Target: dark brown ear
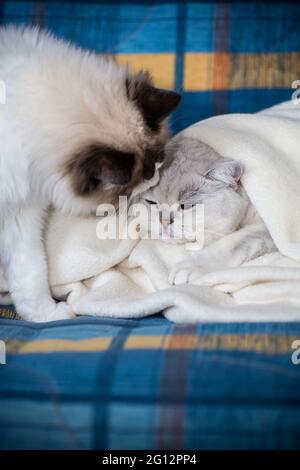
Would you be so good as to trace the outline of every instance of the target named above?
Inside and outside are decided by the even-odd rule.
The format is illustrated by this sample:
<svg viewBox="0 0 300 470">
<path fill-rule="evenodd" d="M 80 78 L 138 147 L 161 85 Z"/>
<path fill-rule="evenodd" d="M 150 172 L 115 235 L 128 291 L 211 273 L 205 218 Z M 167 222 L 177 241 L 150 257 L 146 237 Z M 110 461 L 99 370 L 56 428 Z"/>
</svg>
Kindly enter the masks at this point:
<svg viewBox="0 0 300 470">
<path fill-rule="evenodd" d="M 135 158 L 133 154 L 119 151 L 100 144 L 92 144 L 84 148 L 74 155 L 68 165 L 68 170 L 71 175 L 76 193 L 82 195 L 89 194 L 101 184 L 109 184 L 121 186 L 129 184 L 131 180 L 134 166 Z"/>
<path fill-rule="evenodd" d="M 148 72 L 142 71 L 132 76 L 128 76 L 126 81 L 127 95 L 130 100 L 134 101 L 142 114 L 146 123 L 151 130 L 156 131 L 158 130 L 160 122 L 172 112 L 180 102 L 181 98 L 179 94 L 173 91 L 157 88 L 153 86 L 151 78 Z"/>
</svg>

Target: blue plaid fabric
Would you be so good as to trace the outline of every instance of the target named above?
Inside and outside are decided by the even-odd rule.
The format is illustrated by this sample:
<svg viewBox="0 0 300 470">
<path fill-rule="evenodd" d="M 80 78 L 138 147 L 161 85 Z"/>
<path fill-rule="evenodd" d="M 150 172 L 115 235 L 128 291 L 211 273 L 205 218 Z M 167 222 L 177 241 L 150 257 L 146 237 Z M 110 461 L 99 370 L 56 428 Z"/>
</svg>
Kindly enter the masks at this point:
<svg viewBox="0 0 300 470">
<path fill-rule="evenodd" d="M 232 112 L 253 112 L 290 98 L 292 81 L 300 79 L 300 5 L 281 3 L 237 3 L 169 1 L 120 1 L 91 1 L 84 2 L 76 1 L 0 1 L 0 23 L 29 24 L 47 28 L 58 36 L 101 53 L 114 55 L 121 63 L 128 62 L 135 68 L 145 67 L 150 69 L 158 85 L 175 88 L 183 94 L 182 104 L 172 119 L 173 130 L 177 131 L 201 119 L 217 114 Z"/>
<path fill-rule="evenodd" d="M 298 448 L 300 444 L 300 367 L 292 363 L 292 343 L 300 337 L 300 324 L 173 325 L 159 317 L 136 321 L 99 319 L 84 317 L 71 321 L 46 324 L 32 324 L 14 319 L 13 311 L 3 308 L 0 312 L 0 360 L 5 345 L 7 363 L 0 365 L 0 448 L 5 449 L 250 449 L 283 449 Z M 292 81 L 300 79 L 300 4 L 223 3 L 120 1 L 106 2 L 0 1 L 0 23 L 36 24 L 80 45 L 105 54 L 113 54 L 120 63 L 129 62 L 135 68 L 148 67 L 158 85 L 176 89 L 183 94 L 182 105 L 172 118 L 173 131 L 177 131 L 200 119 L 225 112 L 252 112 L 290 98 Z"/>
<path fill-rule="evenodd" d="M 299 423 L 300 419 L 300 366 L 292 363 L 292 343 L 300 337 L 300 324 L 173 325 L 159 317 L 137 321 L 129 320 L 108 320 L 83 317 L 73 321 L 55 322 L 48 324 L 33 324 L 6 318 L 0 320 L 0 336 L 6 343 L 6 365 L 0 365 L 0 448 L 5 449 L 233 449 L 283 449 L 298 448 L 300 443 Z"/>
</svg>

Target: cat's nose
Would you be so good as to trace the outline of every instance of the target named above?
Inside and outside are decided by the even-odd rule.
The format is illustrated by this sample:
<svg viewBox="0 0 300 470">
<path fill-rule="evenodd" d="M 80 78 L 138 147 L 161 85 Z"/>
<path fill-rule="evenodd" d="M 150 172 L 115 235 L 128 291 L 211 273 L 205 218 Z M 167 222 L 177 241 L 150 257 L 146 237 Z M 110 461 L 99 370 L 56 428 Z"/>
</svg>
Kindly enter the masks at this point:
<svg viewBox="0 0 300 470">
<path fill-rule="evenodd" d="M 165 229 L 166 228 L 171 224 L 169 223 L 171 223 L 169 219 L 163 219 L 162 218 L 161 223 Z"/>
<path fill-rule="evenodd" d="M 171 212 L 171 214 L 169 214 L 165 217 L 160 216 L 160 221 L 164 228 L 166 228 L 174 222 L 174 216 Z"/>
</svg>

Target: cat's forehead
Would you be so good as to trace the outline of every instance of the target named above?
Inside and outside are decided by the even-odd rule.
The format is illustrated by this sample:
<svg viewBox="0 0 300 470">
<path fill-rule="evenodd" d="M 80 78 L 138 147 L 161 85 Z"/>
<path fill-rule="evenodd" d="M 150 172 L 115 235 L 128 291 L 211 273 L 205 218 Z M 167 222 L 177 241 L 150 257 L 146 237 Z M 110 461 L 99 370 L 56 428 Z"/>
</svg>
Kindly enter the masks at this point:
<svg viewBox="0 0 300 470">
<path fill-rule="evenodd" d="M 192 192 L 190 191 L 196 192 L 200 190 L 200 183 L 199 179 L 194 177 L 192 179 L 191 175 L 186 175 L 178 178 L 169 178 L 171 179 L 163 178 L 161 179 L 158 185 L 150 189 L 146 194 L 146 196 L 152 197 L 156 200 L 161 203 L 166 202 L 171 203 L 179 201 L 188 193 Z"/>
<path fill-rule="evenodd" d="M 197 171 L 201 173 L 206 172 L 214 162 L 220 159 L 220 155 L 211 147 L 205 143 L 197 139 L 188 137 L 178 136 L 170 141 L 167 145 L 166 151 L 169 168 L 173 166 L 177 166 L 186 165 L 187 161 L 191 165 L 197 167 Z"/>
<path fill-rule="evenodd" d="M 151 190 L 151 196 L 160 202 L 170 202 L 179 201 L 187 195 L 196 194 L 205 187 L 209 193 L 214 187 L 214 183 L 205 176 L 211 168 L 215 166 L 220 157 L 212 148 L 200 141 L 192 138 L 176 138 L 167 145 L 167 160 L 165 165 L 160 169 L 160 179 L 158 185 Z"/>
</svg>

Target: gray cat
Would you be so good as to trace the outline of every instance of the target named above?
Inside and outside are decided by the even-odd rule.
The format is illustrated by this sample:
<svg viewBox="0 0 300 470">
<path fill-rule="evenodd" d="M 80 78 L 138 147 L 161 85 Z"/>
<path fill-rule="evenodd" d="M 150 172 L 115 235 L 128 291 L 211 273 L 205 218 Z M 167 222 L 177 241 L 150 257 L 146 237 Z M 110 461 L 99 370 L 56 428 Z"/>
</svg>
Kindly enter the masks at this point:
<svg viewBox="0 0 300 470">
<path fill-rule="evenodd" d="M 177 224 L 177 218 L 182 221 L 178 216 L 183 211 L 193 211 L 197 204 L 204 204 L 204 248 L 195 253 L 182 263 L 175 265 L 170 274 L 170 283 L 177 284 L 192 282 L 206 272 L 238 266 L 245 262 L 262 255 L 276 250 L 274 243 L 266 227 L 250 201 L 240 181 L 242 174 L 242 168 L 240 164 L 230 159 L 222 157 L 209 146 L 198 140 L 191 138 L 178 136 L 168 144 L 166 161 L 162 169 L 159 184 L 143 194 L 143 200 L 148 208 L 155 209 L 159 215 L 160 225 L 160 238 L 167 241 L 178 242 L 194 241 L 189 237 L 185 237 L 181 222 Z M 167 211 L 166 206 L 172 206 L 172 210 Z M 150 233 L 151 235 L 157 238 L 157 234 Z"/>
</svg>

